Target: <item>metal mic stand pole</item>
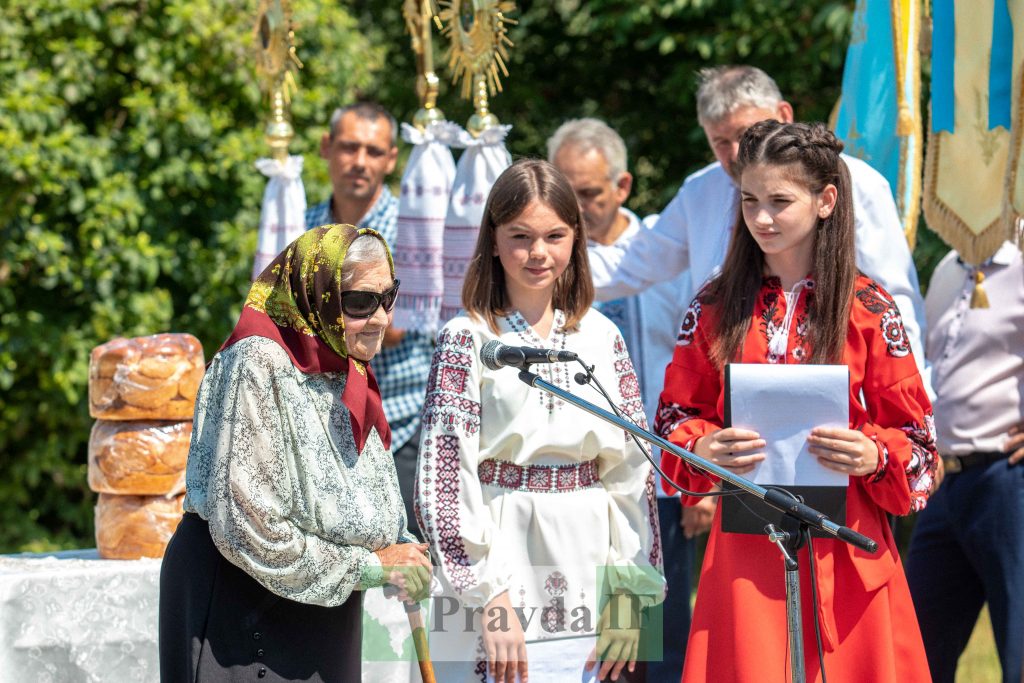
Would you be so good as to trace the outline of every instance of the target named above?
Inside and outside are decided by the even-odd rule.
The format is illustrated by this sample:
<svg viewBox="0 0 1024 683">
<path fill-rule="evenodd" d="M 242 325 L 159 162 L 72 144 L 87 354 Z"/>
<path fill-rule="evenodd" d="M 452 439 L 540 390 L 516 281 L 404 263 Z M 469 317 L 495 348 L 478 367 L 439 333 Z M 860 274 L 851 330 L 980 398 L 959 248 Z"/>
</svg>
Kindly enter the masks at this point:
<svg viewBox="0 0 1024 683">
<path fill-rule="evenodd" d="M 791 493 L 776 487 L 767 489 L 702 458 L 630 422 L 548 382 L 526 369 L 521 369 L 518 376 L 526 384 L 543 390 L 652 444 L 682 459 L 688 464 L 709 474 L 761 500 L 782 513 L 795 523 L 795 529 L 780 531 L 772 525 L 765 527 L 769 540 L 776 543 L 783 551 L 786 573 L 787 599 L 787 627 L 789 632 L 792 682 L 803 683 L 805 676 L 801 622 L 799 575 L 796 550 L 802 540 L 804 527 L 811 527 L 871 553 L 877 552 L 877 542 L 847 527 L 838 525 L 823 514 L 805 505 Z"/>
<path fill-rule="evenodd" d="M 797 551 L 802 544 L 804 525 L 799 524 L 799 529 L 795 533 L 780 530 L 770 523 L 765 527 L 769 540 L 777 545 L 782 553 L 785 571 L 787 628 L 791 663 L 791 680 L 795 683 L 802 683 L 806 680 L 801 619 L 801 602 Z"/>
</svg>

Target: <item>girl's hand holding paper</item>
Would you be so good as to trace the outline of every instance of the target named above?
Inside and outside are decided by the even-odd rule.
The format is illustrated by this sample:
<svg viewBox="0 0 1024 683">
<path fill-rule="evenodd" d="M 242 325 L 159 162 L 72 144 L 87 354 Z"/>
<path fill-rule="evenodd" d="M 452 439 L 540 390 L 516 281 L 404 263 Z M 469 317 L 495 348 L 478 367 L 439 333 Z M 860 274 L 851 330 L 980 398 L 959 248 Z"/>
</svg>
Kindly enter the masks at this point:
<svg viewBox="0 0 1024 683">
<path fill-rule="evenodd" d="M 694 453 L 704 459 L 731 470 L 738 474 L 742 474 L 752 471 L 758 462 L 765 460 L 765 453 L 758 449 L 765 449 L 766 443 L 755 430 L 730 427 L 716 431 L 697 440 L 694 446 Z"/>
<path fill-rule="evenodd" d="M 810 445 L 808 449 L 816 457 L 821 465 L 829 469 L 852 476 L 861 476 L 874 473 L 878 465 L 878 447 L 875 442 L 859 430 L 830 427 L 818 427 L 813 429 L 807 440 Z"/>
</svg>

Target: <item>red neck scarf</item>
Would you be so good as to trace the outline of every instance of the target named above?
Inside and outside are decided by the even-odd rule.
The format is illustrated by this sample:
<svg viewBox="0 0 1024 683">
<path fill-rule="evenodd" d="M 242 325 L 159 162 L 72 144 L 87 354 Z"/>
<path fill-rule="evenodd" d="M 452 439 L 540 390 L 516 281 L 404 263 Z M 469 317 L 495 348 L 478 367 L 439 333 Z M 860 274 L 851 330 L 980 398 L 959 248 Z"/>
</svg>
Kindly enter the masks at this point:
<svg viewBox="0 0 1024 683">
<path fill-rule="evenodd" d="M 348 356 L 340 298 L 340 274 L 349 246 L 358 236 L 371 235 L 384 241 L 380 234 L 370 229 L 357 229 L 347 225 L 330 225 L 307 231 L 275 258 L 253 283 L 238 322 L 220 350 L 248 337 L 257 336 L 272 340 L 285 350 L 296 369 L 305 374 L 340 373 L 347 375 L 341 401 L 349 411 L 352 431 L 358 451 L 362 451 L 371 427 L 375 427 L 385 447 L 390 448 L 391 434 L 383 409 L 379 387 L 368 364 Z M 389 251 L 388 258 L 393 277 L 394 270 Z"/>
</svg>

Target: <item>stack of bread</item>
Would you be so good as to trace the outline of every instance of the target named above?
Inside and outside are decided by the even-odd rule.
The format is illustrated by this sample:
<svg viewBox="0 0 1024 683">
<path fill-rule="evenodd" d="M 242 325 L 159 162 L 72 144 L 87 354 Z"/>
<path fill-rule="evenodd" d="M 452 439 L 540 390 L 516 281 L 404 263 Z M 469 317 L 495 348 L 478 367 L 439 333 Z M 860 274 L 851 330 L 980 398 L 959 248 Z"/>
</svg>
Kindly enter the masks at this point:
<svg viewBox="0 0 1024 683">
<path fill-rule="evenodd" d="M 204 372 L 203 350 L 197 338 L 187 334 L 164 334 L 129 339 L 117 338 L 92 350 L 89 372 L 90 416 L 97 418 L 89 439 L 88 476 L 90 488 L 99 494 L 95 520 L 97 545 L 101 558 L 132 559 L 161 556 L 181 517 L 185 483 L 185 469 L 190 440 L 195 397 Z"/>
</svg>

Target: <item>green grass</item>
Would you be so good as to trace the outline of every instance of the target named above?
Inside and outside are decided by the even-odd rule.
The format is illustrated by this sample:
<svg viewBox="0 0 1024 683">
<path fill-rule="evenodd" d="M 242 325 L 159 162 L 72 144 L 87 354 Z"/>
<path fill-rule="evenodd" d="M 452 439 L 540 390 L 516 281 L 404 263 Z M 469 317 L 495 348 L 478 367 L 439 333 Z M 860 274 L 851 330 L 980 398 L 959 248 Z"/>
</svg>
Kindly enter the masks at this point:
<svg viewBox="0 0 1024 683">
<path fill-rule="evenodd" d="M 969 642 L 959 661 L 956 678 L 957 683 L 998 683 L 1002 680 L 1001 671 L 988 612 L 987 606 L 981 613 Z"/>
</svg>

